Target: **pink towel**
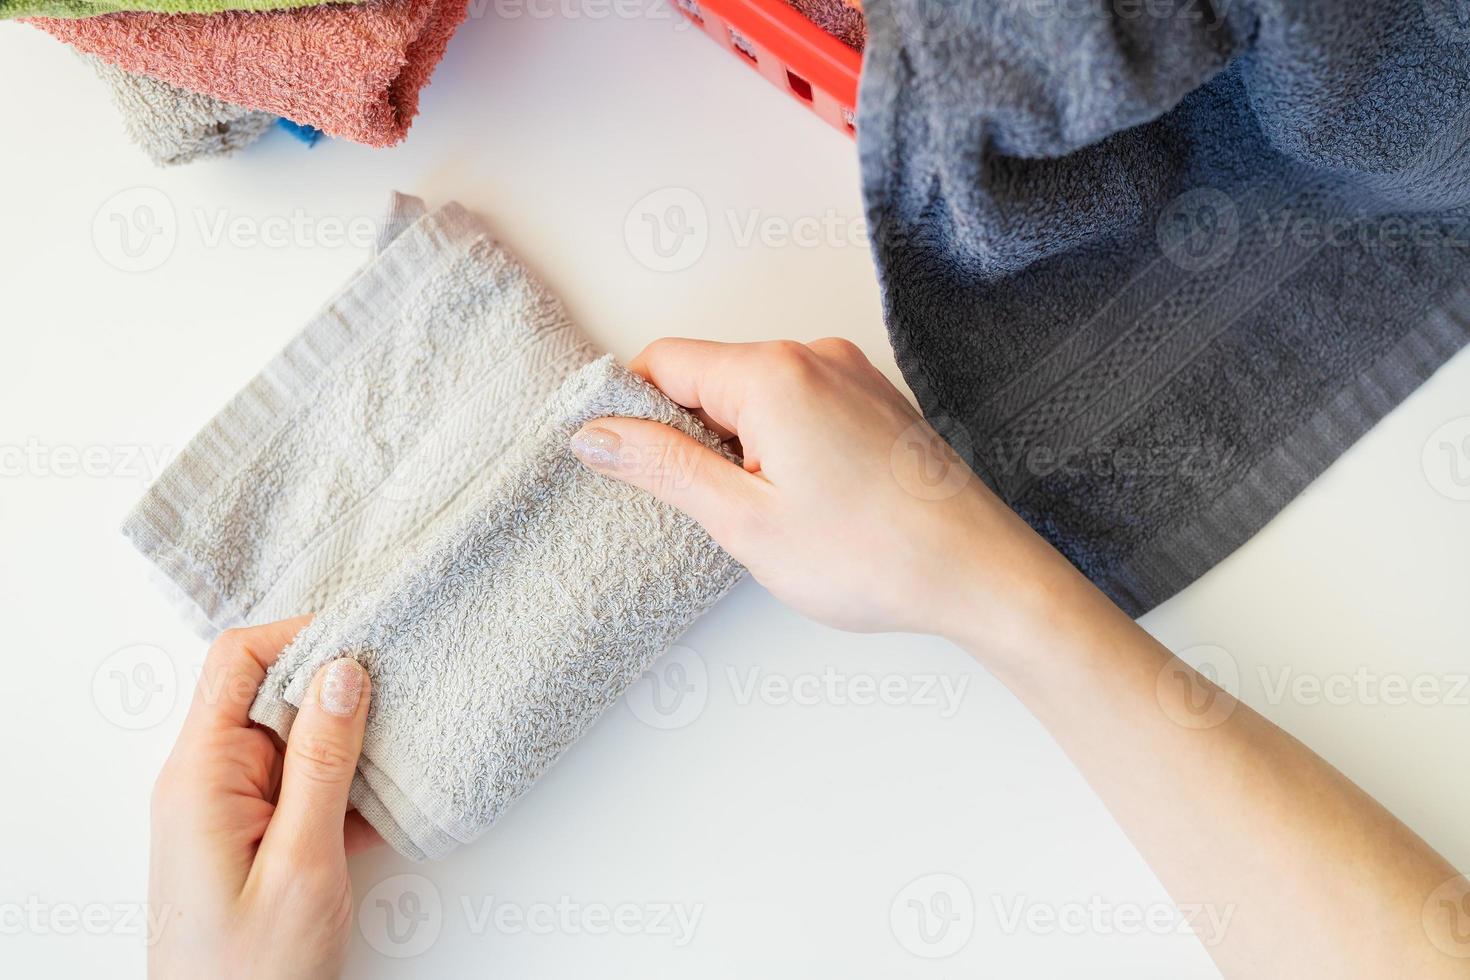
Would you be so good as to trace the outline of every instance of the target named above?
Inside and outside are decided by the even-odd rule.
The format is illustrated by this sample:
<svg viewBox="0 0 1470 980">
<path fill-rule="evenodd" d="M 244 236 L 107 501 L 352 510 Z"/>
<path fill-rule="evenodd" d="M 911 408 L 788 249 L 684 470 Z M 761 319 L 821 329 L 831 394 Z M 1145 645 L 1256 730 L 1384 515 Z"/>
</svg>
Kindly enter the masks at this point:
<svg viewBox="0 0 1470 980">
<path fill-rule="evenodd" d="M 336 136 L 378 147 L 401 142 L 418 108 L 419 94 L 441 57 L 452 34 L 465 17 L 467 0 L 371 0 L 358 5 L 330 5 L 279 11 L 184 14 L 121 13 L 76 20 L 34 18 L 30 22 L 73 46 L 122 68 L 243 107 L 270 112 Z"/>
</svg>

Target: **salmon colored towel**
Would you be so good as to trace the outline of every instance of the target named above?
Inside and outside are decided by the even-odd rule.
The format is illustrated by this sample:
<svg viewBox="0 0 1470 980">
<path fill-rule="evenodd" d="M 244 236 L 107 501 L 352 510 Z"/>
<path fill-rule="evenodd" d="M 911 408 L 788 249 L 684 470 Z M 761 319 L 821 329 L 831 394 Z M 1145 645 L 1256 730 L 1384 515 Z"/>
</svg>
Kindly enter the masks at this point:
<svg viewBox="0 0 1470 980">
<path fill-rule="evenodd" d="M 124 69 L 233 104 L 282 116 L 339 137 L 378 147 L 401 142 L 418 108 L 419 95 L 442 56 L 451 35 L 466 16 L 466 0 L 371 0 L 356 6 L 330 4 L 288 11 L 176 15 L 123 13 L 78 20 L 34 19 L 30 22 L 75 47 Z"/>
<path fill-rule="evenodd" d="M 228 10 L 271 10 L 303 7 L 325 2 L 343 2 L 343 0 L 0 0 L 0 20 L 27 17 L 83 18 L 124 11 L 149 11 L 174 14 L 185 13 L 211 13 Z"/>
</svg>

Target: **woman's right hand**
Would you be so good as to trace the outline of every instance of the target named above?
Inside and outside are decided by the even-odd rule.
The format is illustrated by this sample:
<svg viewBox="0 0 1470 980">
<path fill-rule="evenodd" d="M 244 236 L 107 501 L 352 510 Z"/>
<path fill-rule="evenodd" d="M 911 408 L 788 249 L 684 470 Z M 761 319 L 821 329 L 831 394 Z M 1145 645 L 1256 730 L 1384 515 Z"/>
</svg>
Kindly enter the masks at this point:
<svg viewBox="0 0 1470 980">
<path fill-rule="evenodd" d="M 838 340 L 731 345 L 667 339 L 651 345 L 631 367 L 743 447 L 744 469 L 667 426 L 623 417 L 595 420 L 574 436 L 573 448 L 588 465 L 651 492 L 696 518 L 777 597 L 800 611 L 840 629 L 932 631 L 954 640 L 983 662 L 1051 732 L 1177 900 L 1210 909 L 1219 926 L 1199 935 L 1226 976 L 1470 977 L 1470 948 L 1461 919 L 1470 906 L 1470 883 L 1391 814 L 1312 752 L 1171 654 L 1124 614 L 986 488 L 852 344 Z"/>
<path fill-rule="evenodd" d="M 1013 602 L 1004 585 L 1024 573 L 1024 563 L 1055 557 L 988 489 L 854 344 L 840 339 L 733 344 L 681 339 L 655 341 L 629 366 L 726 438 L 738 438 L 744 469 L 671 428 L 645 419 L 606 418 L 589 422 L 572 440 L 572 449 L 589 467 L 647 490 L 694 517 L 776 597 L 806 615 L 837 628 L 859 631 L 905 630 L 961 636 L 966 620 L 982 616 L 997 626 Z"/>
</svg>

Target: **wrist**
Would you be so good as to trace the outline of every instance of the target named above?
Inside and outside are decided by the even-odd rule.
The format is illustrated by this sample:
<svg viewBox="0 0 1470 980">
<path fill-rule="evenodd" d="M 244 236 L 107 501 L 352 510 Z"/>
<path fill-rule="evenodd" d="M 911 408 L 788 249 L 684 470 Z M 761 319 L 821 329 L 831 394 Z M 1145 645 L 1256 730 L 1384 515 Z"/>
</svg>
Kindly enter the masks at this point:
<svg viewBox="0 0 1470 980">
<path fill-rule="evenodd" d="M 981 488 L 967 504 L 966 533 L 956 538 L 964 552 L 943 611 L 937 618 L 939 634 L 967 651 L 989 669 L 1001 673 L 1049 664 L 1057 638 L 1079 627 L 1077 622 L 1102 608 L 1118 610 L 1058 552 L 994 495 Z"/>
</svg>

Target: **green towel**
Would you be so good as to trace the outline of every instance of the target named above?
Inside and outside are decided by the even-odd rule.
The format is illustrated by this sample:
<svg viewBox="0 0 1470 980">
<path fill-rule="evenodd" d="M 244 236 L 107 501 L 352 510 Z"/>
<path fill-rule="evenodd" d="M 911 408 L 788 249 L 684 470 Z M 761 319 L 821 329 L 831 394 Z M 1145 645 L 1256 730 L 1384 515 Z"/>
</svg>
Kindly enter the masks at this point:
<svg viewBox="0 0 1470 980">
<path fill-rule="evenodd" d="M 27 17 L 83 18 L 128 11 L 137 11 L 163 13 L 216 13 L 224 11 L 254 11 L 287 9 L 310 6 L 328 2 L 360 2 L 360 0 L 0 0 L 0 20 Z"/>
</svg>

